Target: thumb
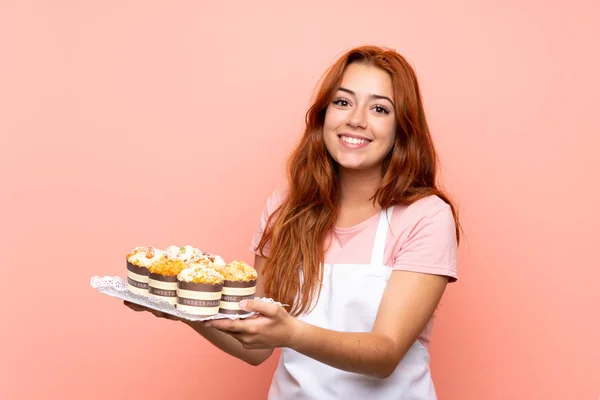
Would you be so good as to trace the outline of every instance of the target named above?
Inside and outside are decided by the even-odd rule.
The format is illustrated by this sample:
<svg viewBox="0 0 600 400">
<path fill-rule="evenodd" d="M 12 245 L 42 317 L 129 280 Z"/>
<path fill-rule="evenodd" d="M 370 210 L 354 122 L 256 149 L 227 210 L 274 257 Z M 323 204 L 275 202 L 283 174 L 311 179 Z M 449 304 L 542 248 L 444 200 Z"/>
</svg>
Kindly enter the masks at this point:
<svg viewBox="0 0 600 400">
<path fill-rule="evenodd" d="M 273 317 L 277 312 L 279 307 L 277 304 L 264 302 L 259 300 L 251 300 L 242 300 L 239 304 L 241 309 L 245 311 L 252 312 L 256 312 L 262 315 L 269 317 Z"/>
</svg>

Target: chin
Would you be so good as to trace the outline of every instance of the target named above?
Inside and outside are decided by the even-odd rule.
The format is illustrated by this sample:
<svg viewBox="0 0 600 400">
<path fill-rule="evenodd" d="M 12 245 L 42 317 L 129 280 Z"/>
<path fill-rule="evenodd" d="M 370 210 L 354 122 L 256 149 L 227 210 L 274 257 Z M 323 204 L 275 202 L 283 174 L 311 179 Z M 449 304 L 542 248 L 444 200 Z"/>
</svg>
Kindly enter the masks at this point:
<svg viewBox="0 0 600 400">
<path fill-rule="evenodd" d="M 336 148 L 331 154 L 333 159 L 340 169 L 341 168 L 349 170 L 364 171 L 380 169 L 383 162 L 384 156 L 380 156 L 379 154 L 373 154 L 373 152 L 350 152 L 345 149 Z"/>
<path fill-rule="evenodd" d="M 341 168 L 350 171 L 365 172 L 377 174 L 377 173 L 381 173 L 381 170 L 384 159 L 378 157 L 374 159 L 358 155 L 338 154 L 339 157 L 335 157 L 334 159 L 340 169 Z"/>
<path fill-rule="evenodd" d="M 339 167 L 344 169 L 362 171 L 372 169 L 375 167 L 369 163 L 368 163 L 363 160 L 350 160 L 342 158 L 338 160 L 336 160 L 336 161 Z"/>
</svg>

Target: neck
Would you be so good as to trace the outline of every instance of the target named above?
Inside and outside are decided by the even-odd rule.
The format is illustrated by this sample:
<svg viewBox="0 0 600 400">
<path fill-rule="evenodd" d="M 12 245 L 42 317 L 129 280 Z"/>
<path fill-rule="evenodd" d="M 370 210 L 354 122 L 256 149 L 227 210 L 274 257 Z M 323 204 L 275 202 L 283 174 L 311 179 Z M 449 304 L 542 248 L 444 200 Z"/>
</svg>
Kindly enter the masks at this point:
<svg viewBox="0 0 600 400">
<path fill-rule="evenodd" d="M 340 182 L 340 201 L 342 207 L 363 207 L 373 203 L 372 198 L 382 181 L 381 172 L 379 168 L 364 170 L 351 170 L 339 167 L 338 171 Z"/>
</svg>

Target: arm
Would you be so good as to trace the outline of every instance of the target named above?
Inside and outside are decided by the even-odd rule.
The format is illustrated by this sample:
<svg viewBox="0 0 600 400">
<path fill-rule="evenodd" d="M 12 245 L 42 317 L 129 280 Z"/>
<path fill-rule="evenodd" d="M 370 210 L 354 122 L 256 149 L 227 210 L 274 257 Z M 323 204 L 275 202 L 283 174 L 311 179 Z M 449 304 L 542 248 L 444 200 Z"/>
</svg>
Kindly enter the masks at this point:
<svg viewBox="0 0 600 400">
<path fill-rule="evenodd" d="M 408 238 L 404 240 L 394 259 L 394 271 L 387 285 L 380 304 L 376 320 L 371 332 L 341 332 L 316 327 L 292 317 L 280 306 L 253 301 L 241 302 L 240 306 L 245 309 L 260 312 L 259 318 L 243 321 L 210 321 L 212 325 L 231 334 L 247 348 L 289 347 L 307 356 L 339 369 L 382 378 L 389 377 L 425 327 L 436 309 L 450 278 L 455 276 L 457 246 L 454 220 L 449 208 L 431 210 L 430 214 L 417 220 Z"/>
<path fill-rule="evenodd" d="M 240 302 L 240 306 L 246 310 L 259 312 L 261 316 L 248 320 L 217 320 L 204 323 L 230 334 L 238 340 L 244 349 L 258 349 L 278 347 L 287 347 L 323 363 L 342 370 L 383 378 L 389 377 L 426 325 L 436 308 L 448 282 L 448 277 L 444 276 L 402 271 L 394 271 L 386 288 L 372 332 L 357 333 L 328 330 L 301 321 L 289 315 L 282 306 L 255 301 Z"/>
<path fill-rule="evenodd" d="M 328 330 L 304 323 L 299 323 L 295 329 L 296 331 L 289 343 L 289 347 L 307 356 L 339 369 L 384 378 L 389 377 L 426 325 L 436 308 L 444 292 L 448 278 L 443 276 L 423 274 L 403 271 L 394 271 L 385 291 L 372 332 L 363 333 L 351 333 Z"/>
<path fill-rule="evenodd" d="M 247 363 L 255 366 L 259 365 L 271 356 L 273 349 L 245 349 L 240 342 L 230 335 L 226 333 L 207 327 L 201 322 L 183 320 L 184 323 L 189 326 L 215 346 L 234 357 L 238 358 Z M 261 276 L 261 271 L 265 261 L 263 257 L 255 255 L 254 267 L 258 274 L 256 292 L 256 296 L 260 297 L 264 297 L 264 293 Z"/>
</svg>

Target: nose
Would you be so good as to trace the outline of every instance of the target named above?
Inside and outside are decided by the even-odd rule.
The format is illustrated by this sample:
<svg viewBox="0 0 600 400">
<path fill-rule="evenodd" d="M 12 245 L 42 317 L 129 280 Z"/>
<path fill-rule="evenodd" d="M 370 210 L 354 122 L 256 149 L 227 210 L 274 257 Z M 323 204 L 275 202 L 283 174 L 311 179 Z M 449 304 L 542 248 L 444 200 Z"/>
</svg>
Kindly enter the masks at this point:
<svg viewBox="0 0 600 400">
<path fill-rule="evenodd" d="M 366 110 L 362 107 L 355 107 L 351 112 L 348 119 L 348 125 L 354 128 L 366 128 L 367 123 Z"/>
</svg>

